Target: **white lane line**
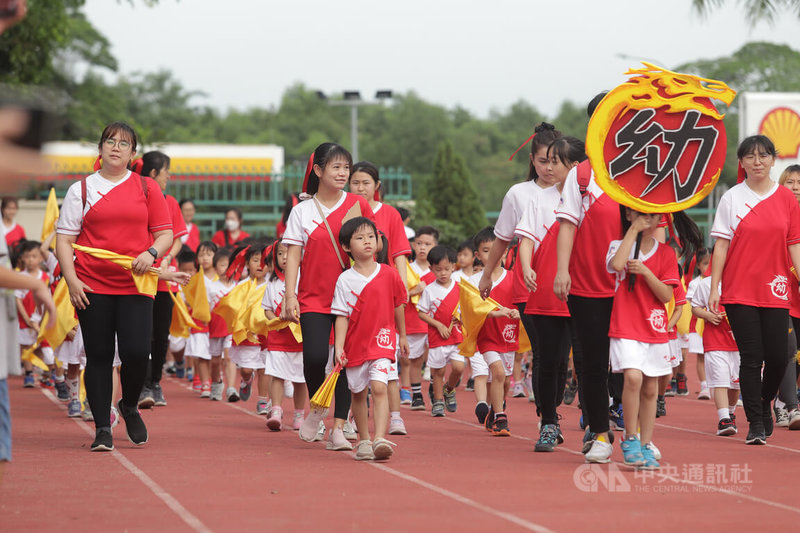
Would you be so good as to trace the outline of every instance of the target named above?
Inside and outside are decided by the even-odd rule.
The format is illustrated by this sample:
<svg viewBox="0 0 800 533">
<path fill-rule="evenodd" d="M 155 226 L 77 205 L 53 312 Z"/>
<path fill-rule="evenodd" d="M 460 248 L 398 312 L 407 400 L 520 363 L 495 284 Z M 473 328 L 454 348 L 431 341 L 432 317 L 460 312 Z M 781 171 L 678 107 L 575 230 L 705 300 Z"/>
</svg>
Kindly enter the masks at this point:
<svg viewBox="0 0 800 533">
<path fill-rule="evenodd" d="M 126 457 L 122 453 L 115 449 L 111 454 L 119 463 L 136 477 L 141 482 L 150 489 L 152 493 L 176 514 L 182 520 L 195 531 L 202 533 L 211 533 L 212 530 L 203 524 L 201 520 L 194 515 L 184 507 L 170 494 L 160 486 L 151 478 L 147 474 L 137 467 Z M 57 405 L 61 410 L 66 410 L 66 405 L 59 401 L 52 392 L 46 389 L 41 389 L 44 395 Z M 95 433 L 91 427 L 78 417 L 73 419 L 89 436 L 94 437 Z"/>
</svg>

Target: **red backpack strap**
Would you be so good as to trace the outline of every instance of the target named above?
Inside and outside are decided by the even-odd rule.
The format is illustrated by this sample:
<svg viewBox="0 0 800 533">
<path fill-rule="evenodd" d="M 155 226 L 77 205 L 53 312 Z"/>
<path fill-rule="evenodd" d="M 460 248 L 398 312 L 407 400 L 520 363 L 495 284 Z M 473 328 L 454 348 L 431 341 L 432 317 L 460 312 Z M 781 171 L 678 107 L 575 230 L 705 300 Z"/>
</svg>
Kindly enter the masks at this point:
<svg viewBox="0 0 800 533">
<path fill-rule="evenodd" d="M 577 181 L 581 197 L 583 197 L 587 193 L 591 178 L 591 167 L 588 159 L 578 164 L 577 169 Z"/>
<path fill-rule="evenodd" d="M 82 211 L 82 215 L 85 210 L 85 208 L 87 200 L 87 188 L 86 179 L 85 177 L 81 179 L 81 189 Z"/>
</svg>

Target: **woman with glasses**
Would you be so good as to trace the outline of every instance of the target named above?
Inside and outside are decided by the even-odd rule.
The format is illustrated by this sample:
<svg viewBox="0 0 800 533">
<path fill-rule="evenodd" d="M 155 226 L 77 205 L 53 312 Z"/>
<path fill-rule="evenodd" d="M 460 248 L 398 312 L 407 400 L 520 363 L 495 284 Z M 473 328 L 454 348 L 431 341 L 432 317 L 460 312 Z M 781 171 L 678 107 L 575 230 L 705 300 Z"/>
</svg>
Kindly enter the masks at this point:
<svg viewBox="0 0 800 533">
<path fill-rule="evenodd" d="M 110 417 L 112 394 L 112 367 L 117 339 L 121 363 L 122 398 L 117 406 L 125 421 L 128 438 L 136 446 L 148 441 L 147 430 L 138 412 L 137 403 L 146 377 L 152 331 L 153 296 L 139 293 L 130 272 L 113 263 L 72 249 L 72 243 L 133 257 L 132 272 L 144 275 L 169 249 L 173 242 L 172 220 L 164 196 L 155 180 L 129 171 L 128 166 L 136 151 L 137 139 L 134 130 L 126 123 L 116 122 L 105 127 L 99 143 L 100 167 L 98 171 L 71 186 L 64 199 L 57 227 L 56 253 L 80 322 L 86 352 L 85 389 L 96 427 L 96 437 L 91 446 L 92 451 L 113 451 Z"/>
<path fill-rule="evenodd" d="M 712 312 L 718 312 L 719 304 L 723 304 L 740 352 L 740 384 L 743 404 L 749 427 L 746 444 L 764 444 L 773 431 L 773 421 L 770 407 L 785 371 L 788 340 L 786 332 L 791 298 L 800 297 L 790 291 L 790 263 L 800 273 L 800 206 L 791 191 L 771 180 L 770 171 L 775 164 L 776 150 L 771 140 L 762 134 L 743 139 L 737 151 L 740 169 L 746 178 L 723 195 L 718 206 L 711 234 L 716 240 L 712 262 L 711 291 L 707 305 Z"/>
</svg>

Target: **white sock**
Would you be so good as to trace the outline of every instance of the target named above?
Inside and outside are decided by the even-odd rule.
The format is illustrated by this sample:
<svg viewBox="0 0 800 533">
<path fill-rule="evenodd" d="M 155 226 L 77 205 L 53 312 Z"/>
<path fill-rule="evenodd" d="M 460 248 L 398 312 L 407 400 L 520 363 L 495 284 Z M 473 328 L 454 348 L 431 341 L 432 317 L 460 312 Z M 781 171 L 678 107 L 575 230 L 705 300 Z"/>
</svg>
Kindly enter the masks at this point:
<svg viewBox="0 0 800 533">
<path fill-rule="evenodd" d="M 780 399 L 776 399 L 774 404 L 775 408 L 781 409 L 785 408 L 786 404 L 782 401 Z"/>
<path fill-rule="evenodd" d="M 731 415 L 735 414 L 735 411 L 737 406 L 738 405 L 734 404 L 730 406 L 729 405 L 728 410 Z"/>
<path fill-rule="evenodd" d="M 718 418 L 720 421 L 724 419 L 730 418 L 730 414 L 728 408 L 719 408 L 721 409 L 717 409 Z"/>
<path fill-rule="evenodd" d="M 400 411 L 393 411 L 391 412 L 390 413 L 390 419 L 394 420 L 397 419 L 401 419 Z"/>
<path fill-rule="evenodd" d="M 70 399 L 72 401 L 78 401 L 79 399 L 80 388 L 79 379 L 78 378 L 74 379 L 67 379 L 66 381 L 68 388 Z"/>
<path fill-rule="evenodd" d="M 701 389 L 706 389 L 708 388 L 707 381 L 702 381 L 700 385 L 701 385 Z"/>
<path fill-rule="evenodd" d="M 55 382 L 60 383 L 64 382 L 65 380 L 64 376 L 63 374 L 59 376 L 59 375 L 55 374 L 54 377 Z"/>
</svg>

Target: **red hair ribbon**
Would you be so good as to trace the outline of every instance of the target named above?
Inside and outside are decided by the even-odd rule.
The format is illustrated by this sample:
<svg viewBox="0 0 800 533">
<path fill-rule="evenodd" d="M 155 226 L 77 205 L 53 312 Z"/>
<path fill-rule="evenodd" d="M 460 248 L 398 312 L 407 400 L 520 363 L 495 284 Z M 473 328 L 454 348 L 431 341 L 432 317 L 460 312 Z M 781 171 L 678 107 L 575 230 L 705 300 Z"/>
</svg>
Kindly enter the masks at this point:
<svg viewBox="0 0 800 533">
<path fill-rule="evenodd" d="M 712 257 L 709 262 L 709 264 L 705 271 L 703 272 L 703 276 L 706 277 L 710 276 L 713 262 L 713 254 Z"/>
<path fill-rule="evenodd" d="M 381 195 L 380 190 L 381 189 L 377 188 L 374 193 L 373 200 L 379 202 L 381 201 Z"/>
<path fill-rule="evenodd" d="M 231 262 L 224 276 L 229 279 L 234 279 L 239 282 L 245 266 L 245 256 L 250 247 L 249 245 L 238 253 Z"/>
<path fill-rule="evenodd" d="M 96 159 L 93 164 L 93 171 L 99 171 L 102 167 L 102 161 L 101 156 L 97 155 L 99 156 Z"/>
<path fill-rule="evenodd" d="M 274 248 L 274 244 L 270 245 L 265 248 L 261 255 L 260 268 L 263 269 L 266 267 L 266 260 L 269 255 L 273 250 Z M 273 269 L 274 267 L 274 260 L 273 262 Z"/>
<path fill-rule="evenodd" d="M 737 172 L 737 184 L 742 183 L 746 178 L 746 174 L 744 169 L 740 162 L 738 163 Z"/>
<path fill-rule="evenodd" d="M 696 268 L 696 262 L 697 252 L 694 253 L 690 261 L 687 269 L 684 275 L 684 281 L 688 287 L 689 282 L 692 280 L 695 268 Z"/>
<path fill-rule="evenodd" d="M 314 154 L 312 153 L 309 157 L 306 169 L 302 190 L 303 193 L 307 193 L 308 184 L 309 176 L 313 170 L 314 160 Z"/>
<path fill-rule="evenodd" d="M 130 161 L 130 170 L 138 174 L 141 174 L 143 169 L 143 158 L 139 158 L 134 161 Z"/>
<path fill-rule="evenodd" d="M 527 143 L 533 140 L 537 133 L 535 131 L 530 137 L 519 146 L 509 158 L 509 161 L 512 161 L 515 156 L 521 149 L 527 145 Z"/>
</svg>

